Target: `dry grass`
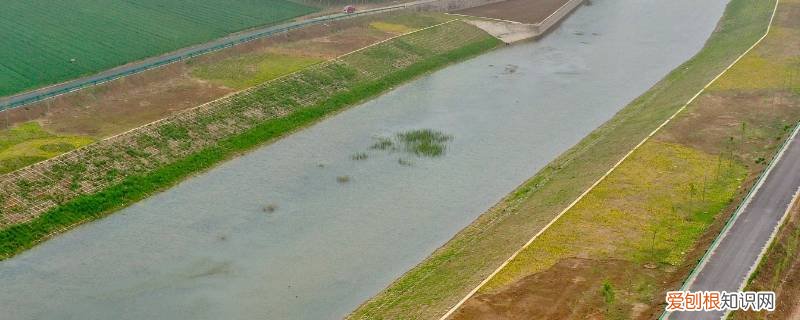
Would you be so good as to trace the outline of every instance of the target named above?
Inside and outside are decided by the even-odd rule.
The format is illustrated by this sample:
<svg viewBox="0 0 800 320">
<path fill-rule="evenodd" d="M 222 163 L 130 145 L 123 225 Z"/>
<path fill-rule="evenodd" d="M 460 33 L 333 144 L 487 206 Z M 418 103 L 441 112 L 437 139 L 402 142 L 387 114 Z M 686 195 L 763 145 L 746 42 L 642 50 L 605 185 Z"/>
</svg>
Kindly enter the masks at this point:
<svg viewBox="0 0 800 320">
<path fill-rule="evenodd" d="M 199 79 L 207 80 L 225 87 L 240 90 L 274 79 L 278 77 L 304 68 L 310 65 L 323 61 L 322 59 L 298 55 L 294 56 L 268 52 L 266 53 L 250 54 L 228 59 L 214 63 L 201 64 L 194 67 L 191 72 L 192 76 Z"/>
<path fill-rule="evenodd" d="M 616 259 L 631 261 L 639 264 L 652 263 L 659 265 L 679 265 L 695 241 L 713 220 L 714 213 L 718 212 L 730 202 L 746 173 L 744 167 L 727 159 L 721 164 L 719 157 L 680 145 L 657 142 L 650 142 L 639 149 L 612 174 L 544 233 L 486 285 L 481 291 L 492 291 L 532 274 L 543 271 L 567 256 L 601 260 Z"/>
<path fill-rule="evenodd" d="M 413 29 L 407 26 L 400 24 L 390 23 L 381 21 L 378 21 L 370 23 L 370 27 L 379 30 L 383 32 L 394 34 L 401 34 L 413 31 Z"/>
<path fill-rule="evenodd" d="M 779 60 L 766 58 L 757 53 L 753 53 L 744 58 L 733 68 L 729 71 L 728 75 L 722 78 L 712 86 L 711 90 L 755 90 L 771 88 L 782 87 L 791 79 L 796 70 L 787 67 L 786 63 L 783 63 Z M 797 79 L 800 80 L 800 74 Z"/>
<path fill-rule="evenodd" d="M 60 136 L 43 130 L 39 124 L 35 122 L 21 124 L 8 130 L 0 132 L 0 174 L 7 173 L 28 165 L 89 144 L 94 142 L 94 138 L 82 136 Z"/>
</svg>

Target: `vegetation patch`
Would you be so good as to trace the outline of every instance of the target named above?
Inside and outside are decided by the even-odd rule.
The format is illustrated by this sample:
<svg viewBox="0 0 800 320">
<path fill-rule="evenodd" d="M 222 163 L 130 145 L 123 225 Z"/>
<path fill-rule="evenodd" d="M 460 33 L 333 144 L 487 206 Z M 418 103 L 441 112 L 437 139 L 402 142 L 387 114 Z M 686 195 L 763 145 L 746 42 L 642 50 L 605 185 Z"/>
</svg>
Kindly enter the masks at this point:
<svg viewBox="0 0 800 320">
<path fill-rule="evenodd" d="M 392 23 L 381 21 L 378 21 L 370 23 L 370 27 L 385 32 L 395 34 L 401 34 L 413 31 L 413 28 L 405 25 Z"/>
<path fill-rule="evenodd" d="M 75 146 L 69 143 L 63 142 L 56 142 L 52 143 L 44 144 L 40 146 L 39 145 L 39 149 L 45 152 L 54 153 L 62 153 L 70 151 L 76 148 L 75 147 Z"/>
<path fill-rule="evenodd" d="M 629 260 L 641 265 L 646 263 L 675 266 L 680 264 L 700 236 L 713 221 L 716 214 L 729 204 L 747 173 L 744 167 L 734 161 L 722 160 L 716 156 L 683 146 L 658 142 L 649 142 L 641 147 L 606 179 L 554 224 L 489 282 L 481 290 L 492 291 L 527 275 L 543 271 L 562 259 L 570 257 L 581 257 L 600 260 L 611 259 Z"/>
<path fill-rule="evenodd" d="M 350 176 L 346 176 L 347 175 L 343 176 L 338 176 L 336 179 L 336 180 L 338 183 L 342 184 L 350 182 L 351 179 Z"/>
<path fill-rule="evenodd" d="M 741 89 L 754 90 L 772 88 L 784 86 L 789 82 L 796 82 L 800 85 L 800 59 L 794 59 L 798 62 L 776 60 L 775 58 L 768 59 L 756 53 L 751 53 L 742 59 L 721 78 L 713 85 L 712 90 L 726 90 Z M 790 66 L 795 63 L 794 69 Z"/>
<path fill-rule="evenodd" d="M 0 174 L 5 174 L 45 159 L 53 157 L 91 143 L 95 140 L 89 137 L 73 136 L 59 136 L 43 130 L 37 122 L 28 122 L 5 131 L 0 131 Z"/>
<path fill-rule="evenodd" d="M 197 78 L 211 81 L 229 88 L 238 89 L 244 89 L 301 69 L 316 63 L 322 62 L 322 59 L 295 55 L 288 55 L 268 52 L 240 56 L 212 62 L 200 64 L 192 68 L 191 75 Z"/>
<path fill-rule="evenodd" d="M 423 129 L 421 130 L 413 130 L 397 134 L 397 140 L 402 143 L 403 150 L 407 152 L 412 153 L 418 156 L 435 157 L 443 155 L 446 149 L 446 143 L 453 139 L 453 137 L 440 132 L 429 129 Z"/>
<path fill-rule="evenodd" d="M 438 157 L 444 155 L 446 148 L 446 144 L 454 138 L 444 133 L 430 129 L 418 129 L 404 132 L 398 133 L 392 138 L 380 137 L 376 138 L 376 142 L 369 149 L 393 152 L 403 152 L 422 157 Z M 403 164 L 404 160 L 400 158 L 399 162 Z"/>
</svg>

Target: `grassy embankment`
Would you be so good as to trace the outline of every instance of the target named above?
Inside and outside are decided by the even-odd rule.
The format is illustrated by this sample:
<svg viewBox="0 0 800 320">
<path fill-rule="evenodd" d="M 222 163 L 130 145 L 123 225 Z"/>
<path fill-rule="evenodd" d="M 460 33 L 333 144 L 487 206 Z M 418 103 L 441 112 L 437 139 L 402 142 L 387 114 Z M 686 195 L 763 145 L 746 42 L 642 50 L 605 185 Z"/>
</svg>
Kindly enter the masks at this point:
<svg viewBox="0 0 800 320">
<path fill-rule="evenodd" d="M 199 63 L 190 70 L 192 77 L 213 82 L 231 88 L 241 90 L 324 61 L 325 60 L 312 54 L 303 55 L 294 53 L 288 54 L 281 52 L 295 46 L 287 46 L 283 48 L 278 46 L 261 51 L 228 58 L 221 61 L 215 61 Z M 379 20 L 370 22 L 367 29 L 359 31 L 358 37 L 365 37 L 364 33 L 375 33 L 375 38 L 380 37 L 384 34 L 397 35 L 403 34 L 438 23 L 444 22 L 444 19 L 434 15 L 400 15 L 386 17 Z M 347 37 L 349 34 L 337 34 L 330 37 Z M 338 39 L 329 39 L 328 42 L 336 42 Z M 308 51 L 309 47 L 304 47 L 302 51 Z"/>
<path fill-rule="evenodd" d="M 665 120 L 764 33 L 774 1 L 734 0 L 729 5 L 718 27 L 701 52 L 685 63 L 552 163 L 461 232 L 422 263 L 397 280 L 388 288 L 356 310 L 350 317 L 356 319 L 431 318 L 441 315 L 520 247 L 642 139 Z M 752 173 L 760 167 L 751 160 L 750 149 L 730 153 L 729 136 L 740 137 L 724 127 L 713 127 L 717 129 L 709 143 L 725 153 L 667 140 L 653 141 L 639 151 L 609 179 L 549 231 L 487 287 L 482 293 L 492 293 L 525 276 L 545 269 L 559 259 L 575 256 L 597 259 L 615 258 L 654 264 L 660 270 L 673 270 L 671 266 L 684 264 L 689 250 L 731 199 L 748 165 Z M 781 113 L 747 125 L 748 142 L 732 144 L 759 148 L 759 156 L 766 156 L 784 127 L 773 128 L 775 118 L 783 118 Z M 649 303 L 661 284 L 650 281 L 635 288 L 618 289 L 618 305 L 631 305 L 629 300 L 644 296 Z M 558 296 L 566 284 L 549 284 L 551 296 Z M 572 297 L 594 301 L 593 290 L 588 297 Z M 686 114 L 690 114 L 699 109 L 696 104 Z M 639 295 L 625 294 L 626 289 Z"/>
<path fill-rule="evenodd" d="M 480 291 L 488 296 L 501 291 L 511 284 L 533 274 L 546 271 L 560 260 L 572 257 L 586 258 L 598 261 L 619 260 L 630 262 L 630 267 L 613 271 L 626 273 L 626 278 L 611 282 L 617 292 L 615 302 L 606 307 L 605 316 L 611 318 L 649 317 L 649 312 L 642 312 L 642 306 L 649 306 L 652 314 L 658 314 L 663 300 L 663 291 L 676 286 L 670 280 L 684 278 L 708 243 L 700 240 L 703 234 L 709 239 L 718 232 L 718 228 L 710 228 L 713 222 L 726 220 L 739 201 L 734 195 L 741 195 L 750 188 L 754 179 L 764 168 L 766 160 L 771 158 L 800 118 L 797 74 L 800 38 L 800 29 L 796 23 L 797 4 L 788 2 L 780 6 L 773 33 L 721 78 L 672 122 L 663 129 L 525 250 Z M 600 299 L 599 282 L 595 294 L 581 296 L 586 306 Z M 705 159 L 694 164 L 682 163 L 691 158 Z M 648 277 L 648 264 L 658 272 Z M 749 1 L 742 1 L 731 6 L 741 6 Z M 774 3 L 762 3 L 769 10 Z M 686 153 L 672 153 L 677 148 Z"/>
<path fill-rule="evenodd" d="M 266 83 L 209 106 L 171 117 L 164 121 L 104 143 L 94 144 L 51 166 L 39 166 L 31 170 L 40 170 L 41 175 L 26 175 L 4 186 L 27 205 L 19 206 L 0 196 L 0 218 L 8 226 L 0 232 L 0 257 L 6 258 L 30 247 L 52 234 L 79 223 L 99 218 L 172 185 L 190 175 L 207 169 L 219 162 L 310 124 L 341 109 L 373 97 L 399 84 L 451 63 L 471 57 L 496 47 L 499 41 L 480 30 L 462 22 L 456 21 L 404 36 L 299 72 L 278 80 Z M 44 213 L 32 211 L 32 203 L 57 203 Z M 7 224 L 12 217 L 22 222 Z"/>
<path fill-rule="evenodd" d="M 223 96 L 231 91 L 253 86 L 286 75 L 314 64 L 332 59 L 343 54 L 396 35 L 428 27 L 450 19 L 442 14 L 394 12 L 390 14 L 361 17 L 334 23 L 323 29 L 319 26 L 298 30 L 277 37 L 267 38 L 192 59 L 162 68 L 114 81 L 33 105 L 31 109 L 11 117 L 16 125 L 5 126 L 8 115 L 0 113 L 0 175 L 58 155 L 72 149 L 59 143 L 69 141 L 75 148 L 84 145 L 86 141 L 102 139 L 168 116 L 180 110 L 192 107 Z M 61 147 L 42 152 L 37 146 L 56 140 Z"/>
</svg>

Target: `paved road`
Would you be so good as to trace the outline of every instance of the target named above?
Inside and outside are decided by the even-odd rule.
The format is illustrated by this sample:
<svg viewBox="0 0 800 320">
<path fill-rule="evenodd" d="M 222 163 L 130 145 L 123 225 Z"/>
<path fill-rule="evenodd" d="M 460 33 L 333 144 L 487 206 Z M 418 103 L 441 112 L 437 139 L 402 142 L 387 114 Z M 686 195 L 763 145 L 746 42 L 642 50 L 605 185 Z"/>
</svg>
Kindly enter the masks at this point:
<svg viewBox="0 0 800 320">
<path fill-rule="evenodd" d="M 230 35 L 210 42 L 177 50 L 163 55 L 142 60 L 104 71 L 97 74 L 72 80 L 47 87 L 41 88 L 15 95 L 0 98 L 0 111 L 7 109 L 12 109 L 91 86 L 155 68 L 171 63 L 232 46 L 241 43 L 287 31 L 311 25 L 360 16 L 402 9 L 437 1 L 439 0 L 421 0 L 401 4 L 370 9 L 352 14 L 337 13 L 315 18 L 266 27 Z"/>
<path fill-rule="evenodd" d="M 800 187 L 800 139 L 795 131 L 792 140 L 787 143 L 783 154 L 763 181 L 762 185 L 748 199 L 740 214 L 718 243 L 706 262 L 701 268 L 694 279 L 690 280 L 687 287 L 689 291 L 717 290 L 722 291 L 738 291 L 749 276 L 756 263 L 763 248 L 768 245 L 773 231 L 778 227 L 794 196 Z M 719 319 L 725 316 L 724 312 L 689 312 L 673 313 L 667 317 L 672 320 L 687 319 Z"/>
</svg>

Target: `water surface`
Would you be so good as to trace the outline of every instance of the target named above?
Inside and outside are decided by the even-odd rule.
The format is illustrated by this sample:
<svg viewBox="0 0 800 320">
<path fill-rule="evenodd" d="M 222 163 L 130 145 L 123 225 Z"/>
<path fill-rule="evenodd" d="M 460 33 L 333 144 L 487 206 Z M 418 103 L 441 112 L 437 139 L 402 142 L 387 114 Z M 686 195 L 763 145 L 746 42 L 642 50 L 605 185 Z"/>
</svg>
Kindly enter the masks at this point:
<svg viewBox="0 0 800 320">
<path fill-rule="evenodd" d="M 450 67 L 403 86 L 379 98 L 343 112 L 312 127 L 218 167 L 107 218 L 80 227 L 0 264 L 0 317 L 7 319 L 333 319 L 342 317 L 420 261 L 508 193 L 700 49 L 724 10 L 725 0 L 592 0 L 541 41 L 506 47 Z M 376 137 L 427 127 L 453 136 L 443 157 L 412 160 L 413 166 L 398 165 L 399 154 L 371 151 L 367 160 L 353 161 L 351 155 L 367 150 Z M 262 210 L 269 203 L 278 207 L 272 214 Z M 350 176 L 349 183 L 337 183 L 338 176 Z"/>
</svg>

